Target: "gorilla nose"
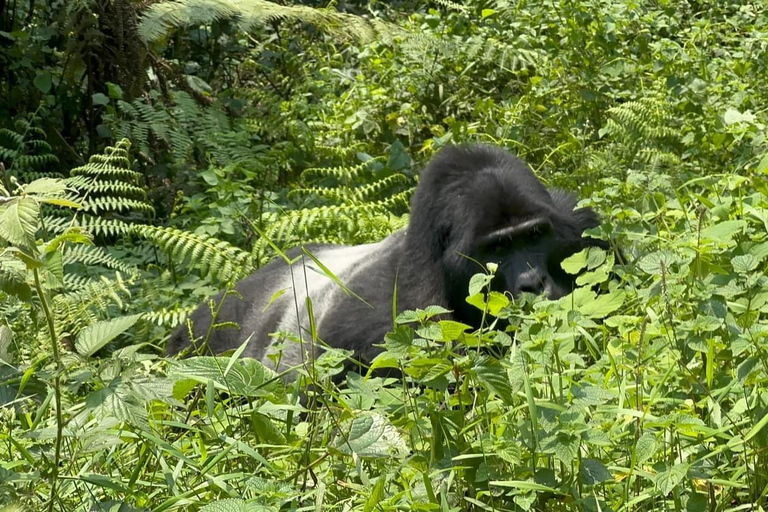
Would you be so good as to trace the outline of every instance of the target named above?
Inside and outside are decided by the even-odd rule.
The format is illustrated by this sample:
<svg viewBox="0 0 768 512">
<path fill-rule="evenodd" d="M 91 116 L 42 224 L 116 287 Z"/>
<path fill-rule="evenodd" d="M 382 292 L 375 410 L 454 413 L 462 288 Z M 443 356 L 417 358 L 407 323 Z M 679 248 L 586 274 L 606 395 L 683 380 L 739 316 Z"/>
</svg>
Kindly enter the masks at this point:
<svg viewBox="0 0 768 512">
<path fill-rule="evenodd" d="M 546 276 L 543 276 L 533 268 L 519 275 L 516 284 L 515 296 L 525 292 L 537 295 L 550 292 L 548 284 L 549 280 Z"/>
</svg>

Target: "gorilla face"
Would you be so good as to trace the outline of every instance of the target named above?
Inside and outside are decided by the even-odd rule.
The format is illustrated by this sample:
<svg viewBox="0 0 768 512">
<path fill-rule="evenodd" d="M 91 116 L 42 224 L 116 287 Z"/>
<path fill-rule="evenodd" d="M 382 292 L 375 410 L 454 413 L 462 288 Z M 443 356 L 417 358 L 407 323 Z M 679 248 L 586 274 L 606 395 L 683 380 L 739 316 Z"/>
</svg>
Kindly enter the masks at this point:
<svg viewBox="0 0 768 512">
<path fill-rule="evenodd" d="M 479 239 L 473 252 L 473 258 L 485 265 L 489 263 L 495 263 L 499 265 L 492 285 L 495 291 L 510 292 L 515 298 L 522 293 L 544 294 L 551 299 L 557 299 L 571 292 L 575 283 L 575 277 L 565 272 L 560 265 L 565 258 L 581 250 L 583 243 L 579 240 L 567 240 L 558 235 L 550 219 L 537 217 L 512 226 L 494 231 Z"/>
</svg>

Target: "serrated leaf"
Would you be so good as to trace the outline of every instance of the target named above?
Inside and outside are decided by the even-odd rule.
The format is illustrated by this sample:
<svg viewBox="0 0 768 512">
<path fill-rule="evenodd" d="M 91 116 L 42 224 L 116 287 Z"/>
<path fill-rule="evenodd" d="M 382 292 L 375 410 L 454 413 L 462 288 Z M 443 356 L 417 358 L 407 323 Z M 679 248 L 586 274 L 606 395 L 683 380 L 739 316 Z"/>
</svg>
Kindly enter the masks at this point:
<svg viewBox="0 0 768 512">
<path fill-rule="evenodd" d="M 654 483 L 661 494 L 665 496 L 671 492 L 675 487 L 681 483 L 686 476 L 689 468 L 689 464 L 681 464 L 683 463 L 671 465 L 663 471 L 658 473 L 654 478 Z"/>
<path fill-rule="evenodd" d="M 417 322 L 419 321 L 419 316 L 417 312 L 412 310 L 405 310 L 398 314 L 395 321 L 398 324 L 403 324 Z"/>
<path fill-rule="evenodd" d="M 583 406 L 590 406 L 601 405 L 615 398 L 615 394 L 603 388 L 595 386 L 588 385 L 581 387 L 573 387 L 572 390 L 574 397 L 574 402 Z"/>
<path fill-rule="evenodd" d="M 581 441 L 580 436 L 575 435 L 564 432 L 556 432 L 555 434 L 542 440 L 541 446 L 545 453 L 552 453 L 563 463 L 568 464 L 576 458 Z"/>
<path fill-rule="evenodd" d="M 588 458 L 582 460 L 580 470 L 580 477 L 582 482 L 587 485 L 594 485 L 613 480 L 613 477 L 606 467 L 599 460 Z"/>
<path fill-rule="evenodd" d="M 238 359 L 230 367 L 231 357 L 198 356 L 174 362 L 169 373 L 173 379 L 191 379 L 199 383 L 206 384 L 212 381 L 218 388 L 226 390 L 232 394 L 247 396 L 261 396 L 268 393 L 281 392 L 283 382 L 276 378 L 277 374 L 256 360 L 248 358 Z"/>
<path fill-rule="evenodd" d="M 80 331 L 75 342 L 75 348 L 78 353 L 86 357 L 90 357 L 108 343 L 134 325 L 141 315 L 133 315 L 97 322 L 88 326 Z"/>
<path fill-rule="evenodd" d="M 509 405 L 513 403 L 513 392 L 507 371 L 497 360 L 487 357 L 479 358 L 477 364 L 471 369 L 476 376 L 477 380 L 489 390 L 499 396 L 505 403 Z"/>
<path fill-rule="evenodd" d="M 587 248 L 566 258 L 561 262 L 561 266 L 567 273 L 572 274 L 577 274 L 583 269 L 587 267 Z"/>
<path fill-rule="evenodd" d="M 268 479 L 256 476 L 253 476 L 246 481 L 246 486 L 258 496 L 264 496 L 272 499 L 276 498 L 281 499 L 289 499 L 294 496 L 296 496 L 301 493 L 288 482 L 272 479 Z"/>
<path fill-rule="evenodd" d="M 400 433 L 389 421 L 384 415 L 374 413 L 355 418 L 341 427 L 341 432 L 337 433 L 331 445 L 340 452 L 351 455 L 352 453 L 365 458 L 378 458 L 403 457 L 408 455 L 408 447 Z"/>
<path fill-rule="evenodd" d="M 678 259 L 672 251 L 665 250 L 661 251 L 656 251 L 646 255 L 638 261 L 637 266 L 649 275 L 660 275 L 664 272 L 668 273 L 670 268 L 673 264 L 677 263 Z"/>
<path fill-rule="evenodd" d="M 463 323 L 450 320 L 444 320 L 439 322 L 439 325 L 442 331 L 442 339 L 445 341 L 454 341 L 461 337 L 463 333 L 472 328 L 468 325 Z"/>
<path fill-rule="evenodd" d="M 250 512 L 251 509 L 247 507 L 245 500 L 237 498 L 226 498 L 216 502 L 206 505 L 201 508 L 201 512 Z"/>
<path fill-rule="evenodd" d="M 63 194 L 66 190 L 66 186 L 63 180 L 51 178 L 42 178 L 34 181 L 24 187 L 24 194 L 51 195 L 58 195 Z"/>
<path fill-rule="evenodd" d="M 626 297 L 626 292 L 619 290 L 612 292 L 598 295 L 589 288 L 580 288 L 575 290 L 572 294 L 561 299 L 567 305 L 573 304 L 574 308 L 588 318 L 603 318 L 620 308 L 623 304 Z"/>
<path fill-rule="evenodd" d="M 746 274 L 752 272 L 760 264 L 760 260 L 754 256 L 750 254 L 746 254 L 737 256 L 731 259 L 731 264 L 734 271 L 739 274 Z"/>
<path fill-rule="evenodd" d="M 478 273 L 472 276 L 469 283 L 469 295 L 474 295 L 479 293 L 486 289 L 490 283 L 493 277 L 492 275 Z"/>
<path fill-rule="evenodd" d="M 652 458 L 655 453 L 657 445 L 656 436 L 653 432 L 645 432 L 638 440 L 635 447 L 636 459 L 638 465 L 640 465 Z"/>
<path fill-rule="evenodd" d="M 731 239 L 743 229 L 748 223 L 744 220 L 731 220 L 727 221 L 724 221 L 706 228 L 701 232 L 702 238 L 708 238 L 720 241 L 726 241 Z"/>
<path fill-rule="evenodd" d="M 22 197 L 20 198 L 14 198 L 0 210 L 0 238 L 5 239 L 13 245 L 30 248 L 34 246 L 36 233 L 38 227 L 39 207 L 38 202 L 31 198 Z"/>
</svg>

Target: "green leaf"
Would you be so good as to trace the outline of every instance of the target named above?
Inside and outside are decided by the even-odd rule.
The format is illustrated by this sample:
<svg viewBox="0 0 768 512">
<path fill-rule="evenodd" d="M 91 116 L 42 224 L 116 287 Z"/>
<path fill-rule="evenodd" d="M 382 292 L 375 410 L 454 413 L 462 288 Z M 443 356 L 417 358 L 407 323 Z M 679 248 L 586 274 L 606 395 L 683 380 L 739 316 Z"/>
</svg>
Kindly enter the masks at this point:
<svg viewBox="0 0 768 512">
<path fill-rule="evenodd" d="M 469 325 L 451 320 L 443 320 L 438 323 L 442 331 L 442 341 L 452 341 L 456 340 L 462 336 L 462 334 L 472 328 Z"/>
<path fill-rule="evenodd" d="M 580 436 L 564 432 L 557 432 L 541 441 L 541 446 L 545 453 L 554 453 L 557 459 L 568 465 L 577 456 L 581 441 Z"/>
<path fill-rule="evenodd" d="M 756 169 L 758 173 L 764 174 L 768 174 L 768 154 L 765 154 L 759 163 Z"/>
<path fill-rule="evenodd" d="M 689 468 L 689 464 L 680 463 L 671 465 L 663 471 L 656 474 L 654 478 L 654 483 L 661 494 L 665 496 L 671 492 L 675 487 L 681 483 L 686 476 Z"/>
<path fill-rule="evenodd" d="M 81 209 L 82 205 L 76 202 L 67 199 L 61 198 L 37 198 L 42 202 L 48 204 L 65 207 L 76 209 Z"/>
<path fill-rule="evenodd" d="M 33 82 L 34 86 L 44 94 L 47 94 L 51 90 L 52 84 L 52 77 L 50 73 L 46 71 L 40 73 L 34 78 Z"/>
<path fill-rule="evenodd" d="M 728 221 L 724 221 L 706 228 L 701 233 L 702 238 L 707 238 L 722 241 L 726 241 L 732 239 L 737 234 L 743 230 L 743 228 L 747 226 L 747 222 L 744 220 L 730 220 Z"/>
<path fill-rule="evenodd" d="M 15 197 L 0 210 L 0 238 L 5 239 L 13 245 L 29 248 L 35 246 L 35 237 L 38 227 L 39 205 L 34 199 L 25 197 Z"/>
<path fill-rule="evenodd" d="M 96 93 L 92 95 L 92 101 L 94 105 L 105 105 L 109 104 L 110 100 L 105 94 L 101 93 Z"/>
<path fill-rule="evenodd" d="M 637 465 L 640 465 L 652 458 L 655 453 L 657 445 L 656 436 L 653 432 L 645 432 L 638 440 L 635 447 Z"/>
<path fill-rule="evenodd" d="M 169 374 L 175 379 L 191 379 L 199 383 L 206 384 L 213 381 L 217 388 L 226 390 L 230 393 L 245 396 L 258 396 L 282 391 L 282 381 L 276 378 L 277 374 L 272 370 L 253 358 L 239 359 L 232 364 L 231 358 L 225 357 L 200 356 L 188 358 L 180 361 L 175 361 Z"/>
<path fill-rule="evenodd" d="M 590 406 L 601 405 L 615 398 L 615 394 L 601 387 L 587 385 L 583 387 L 573 387 L 572 391 L 574 396 L 574 403 L 584 406 Z"/>
<path fill-rule="evenodd" d="M 498 395 L 505 403 L 509 405 L 513 403 L 513 390 L 506 369 L 500 364 L 498 360 L 488 357 L 482 357 L 472 369 L 479 382 L 490 391 Z"/>
<path fill-rule="evenodd" d="M 11 363 L 10 347 L 13 340 L 13 333 L 10 328 L 4 325 L 0 325 L 0 362 Z"/>
<path fill-rule="evenodd" d="M 732 267 L 735 272 L 742 275 L 752 272 L 760 264 L 760 260 L 751 254 L 746 254 L 742 255 L 736 256 L 731 260 Z"/>
<path fill-rule="evenodd" d="M 108 90 L 108 94 L 110 98 L 119 99 L 123 98 L 123 92 L 122 88 L 118 85 L 113 83 L 108 82 L 106 83 Z"/>
<path fill-rule="evenodd" d="M 66 190 L 66 186 L 63 180 L 51 178 L 41 178 L 32 182 L 24 187 L 24 194 L 50 195 L 62 195 Z"/>
<path fill-rule="evenodd" d="M 626 297 L 626 292 L 619 290 L 612 292 L 598 295 L 589 288 L 578 288 L 570 295 L 560 299 L 567 306 L 572 302 L 576 310 L 585 316 L 591 318 L 604 318 L 622 306 Z"/>
<path fill-rule="evenodd" d="M 665 250 L 657 251 L 646 255 L 638 262 L 637 266 L 649 275 L 662 275 L 662 273 L 669 273 L 670 267 L 678 262 L 678 258 L 671 251 Z"/>
<path fill-rule="evenodd" d="M 561 266 L 567 273 L 572 274 L 578 274 L 582 269 L 586 268 L 587 264 L 587 248 L 581 251 L 570 256 L 566 258 L 561 262 Z"/>
<path fill-rule="evenodd" d="M 389 421 L 384 415 L 374 413 L 355 418 L 343 425 L 330 444 L 337 450 L 346 454 L 354 454 L 366 458 L 390 458 L 394 456 L 400 458 L 408 455 L 408 447 L 400 433 Z"/>
<path fill-rule="evenodd" d="M 469 283 L 469 295 L 474 295 L 479 293 L 483 291 L 490 283 L 493 277 L 492 275 L 479 273 L 472 276 Z"/>
<path fill-rule="evenodd" d="M 383 473 L 377 481 L 364 505 L 363 512 L 372 512 L 377 509 L 384 497 L 384 489 L 386 482 L 386 473 Z"/>
<path fill-rule="evenodd" d="M 108 343 L 134 325 L 141 315 L 133 315 L 97 322 L 88 326 L 80 331 L 75 342 L 75 348 L 78 353 L 86 357 L 90 357 Z"/>
<path fill-rule="evenodd" d="M 484 19 L 485 19 L 497 13 L 496 12 L 496 11 L 492 9 L 483 9 L 481 13 L 481 18 Z"/>
<path fill-rule="evenodd" d="M 754 122 L 755 116 L 749 112 L 745 112 L 743 113 L 733 108 L 729 108 L 724 115 L 724 120 L 727 125 L 731 125 L 736 123 L 745 122 Z"/>
<path fill-rule="evenodd" d="M 245 500 L 237 498 L 225 498 L 213 503 L 206 505 L 201 508 L 201 512 L 252 512 L 256 510 L 254 507 L 246 503 Z"/>
<path fill-rule="evenodd" d="M 580 477 L 582 482 L 587 485 L 594 485 L 613 480 L 613 477 L 606 467 L 599 460 L 588 458 L 582 460 L 580 470 Z"/>
</svg>

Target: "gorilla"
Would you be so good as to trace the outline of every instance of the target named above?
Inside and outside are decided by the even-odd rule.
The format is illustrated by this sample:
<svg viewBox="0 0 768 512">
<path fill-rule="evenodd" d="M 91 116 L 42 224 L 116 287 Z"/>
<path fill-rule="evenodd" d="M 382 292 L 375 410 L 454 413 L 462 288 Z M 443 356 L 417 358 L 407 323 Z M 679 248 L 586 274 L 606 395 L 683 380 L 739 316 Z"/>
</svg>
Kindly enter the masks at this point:
<svg viewBox="0 0 768 512">
<path fill-rule="evenodd" d="M 310 319 L 306 298 L 310 297 L 317 338 L 330 346 L 354 351 L 358 359 L 368 363 L 382 350 L 376 346 L 393 327 L 393 296 L 397 312 L 439 305 L 451 311 L 451 319 L 479 328 L 483 312 L 466 302 L 470 277 L 483 270 L 478 264 L 498 263 L 492 287 L 516 296 L 524 292 L 558 298 L 572 291 L 575 277 L 561 270 L 561 260 L 589 246 L 608 247 L 603 241 L 582 237 L 584 230 L 599 225 L 598 216 L 589 208 L 575 209 L 577 201 L 571 194 L 545 188 L 525 163 L 502 148 L 480 145 L 449 146 L 440 151 L 423 171 L 412 201 L 409 226 L 376 243 L 356 246 L 310 245 L 305 248 L 343 283 L 344 287 L 317 269 L 312 257 L 299 257 L 301 249 L 290 251 L 292 266 L 278 258 L 235 286 L 236 293 L 225 297 L 215 322 L 239 324 L 239 328 L 212 329 L 207 347 L 216 353 L 239 347 L 250 335 L 252 339 L 242 355 L 257 359 L 280 372 L 301 364 L 311 353 Z M 204 304 L 190 315 L 195 340 L 206 336 L 212 321 L 211 306 Z M 297 332 L 304 342 L 285 345 L 277 365 L 268 356 L 275 351 L 272 332 Z M 172 337 L 166 349 L 171 355 L 189 345 L 189 328 L 183 324 Z"/>
</svg>

